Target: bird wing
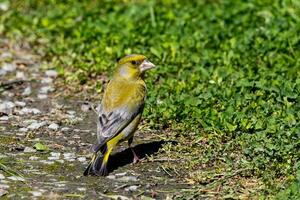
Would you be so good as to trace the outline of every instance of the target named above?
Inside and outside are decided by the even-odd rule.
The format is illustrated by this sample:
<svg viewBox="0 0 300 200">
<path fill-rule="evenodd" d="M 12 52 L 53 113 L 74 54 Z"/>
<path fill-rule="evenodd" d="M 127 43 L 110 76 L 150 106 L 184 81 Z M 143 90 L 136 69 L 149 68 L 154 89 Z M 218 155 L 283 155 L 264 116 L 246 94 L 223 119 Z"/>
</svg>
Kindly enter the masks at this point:
<svg viewBox="0 0 300 200">
<path fill-rule="evenodd" d="M 146 92 L 146 88 L 144 83 L 138 83 L 132 84 L 121 82 L 115 81 L 109 83 L 107 87 L 101 104 L 98 109 L 97 130 L 97 135 L 98 139 L 97 143 L 91 148 L 95 152 L 99 151 L 104 144 L 111 139 L 117 135 L 129 124 L 134 120 L 137 115 L 143 111 Z"/>
</svg>

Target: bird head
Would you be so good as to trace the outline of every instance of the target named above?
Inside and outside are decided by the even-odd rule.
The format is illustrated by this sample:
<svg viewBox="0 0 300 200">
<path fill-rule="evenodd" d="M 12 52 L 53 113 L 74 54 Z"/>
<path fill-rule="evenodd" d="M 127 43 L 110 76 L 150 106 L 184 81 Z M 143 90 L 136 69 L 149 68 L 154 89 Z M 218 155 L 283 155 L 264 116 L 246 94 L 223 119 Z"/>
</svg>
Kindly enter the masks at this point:
<svg viewBox="0 0 300 200">
<path fill-rule="evenodd" d="M 146 71 L 155 67 L 155 65 L 149 61 L 148 61 L 146 57 L 142 55 L 132 54 L 130 55 L 128 55 L 122 58 L 117 61 L 117 68 L 116 72 L 115 72 L 117 76 L 129 79 L 136 79 L 142 77 L 142 76 L 144 73 Z"/>
</svg>

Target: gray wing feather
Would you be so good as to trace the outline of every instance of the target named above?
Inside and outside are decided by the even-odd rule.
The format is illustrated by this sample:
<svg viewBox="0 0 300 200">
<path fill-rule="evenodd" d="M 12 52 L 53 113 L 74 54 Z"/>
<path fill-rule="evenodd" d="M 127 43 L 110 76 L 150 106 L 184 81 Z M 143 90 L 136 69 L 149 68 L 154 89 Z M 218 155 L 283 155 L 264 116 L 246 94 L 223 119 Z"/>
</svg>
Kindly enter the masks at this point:
<svg viewBox="0 0 300 200">
<path fill-rule="evenodd" d="M 137 109 L 133 112 L 129 112 L 128 108 L 126 107 L 119 108 L 114 110 L 114 111 L 109 112 L 105 112 L 105 111 L 101 105 L 99 105 L 97 109 L 98 113 L 97 126 L 97 136 L 98 140 L 96 144 L 92 146 L 92 151 L 96 152 L 100 150 L 101 146 L 107 142 L 109 140 L 121 132 L 131 121 L 142 111 L 144 107 L 144 103 L 141 103 L 143 104 L 137 105 Z"/>
</svg>

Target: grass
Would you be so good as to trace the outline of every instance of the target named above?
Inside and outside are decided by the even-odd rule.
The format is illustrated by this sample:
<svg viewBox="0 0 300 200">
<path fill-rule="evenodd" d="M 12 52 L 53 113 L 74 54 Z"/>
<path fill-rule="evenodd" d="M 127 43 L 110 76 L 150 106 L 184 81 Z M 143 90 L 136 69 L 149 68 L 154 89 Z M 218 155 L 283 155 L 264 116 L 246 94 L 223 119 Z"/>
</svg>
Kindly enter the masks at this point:
<svg viewBox="0 0 300 200">
<path fill-rule="evenodd" d="M 1 3 L 8 5 L 8 9 L 0 12 L 0 34 L 14 41 L 27 41 L 41 55 L 59 70 L 60 74 L 66 78 L 66 82 L 86 83 L 100 74 L 109 75 L 113 69 L 115 59 L 128 53 L 143 53 L 159 67 L 147 75 L 147 82 L 149 93 L 143 121 L 152 129 L 160 130 L 162 137 L 172 138 L 180 142 L 177 146 L 165 146 L 169 156 L 185 161 L 179 167 L 167 163 L 168 170 L 186 171 L 185 180 L 194 183 L 200 183 L 200 188 L 192 192 L 198 193 L 206 189 L 213 191 L 222 186 L 219 193 L 222 197 L 249 196 L 276 196 L 278 192 L 290 195 L 290 188 L 299 183 L 296 174 L 300 164 L 300 128 L 299 124 L 300 112 L 299 96 L 300 90 L 300 3 L 296 0 L 247 0 L 181 1 L 177 0 L 145 1 L 132 1 L 128 0 L 118 1 L 107 0 L 99 1 L 62 1 L 12 0 Z M 97 86 L 102 87 L 100 80 L 93 80 L 99 82 Z"/>
</svg>

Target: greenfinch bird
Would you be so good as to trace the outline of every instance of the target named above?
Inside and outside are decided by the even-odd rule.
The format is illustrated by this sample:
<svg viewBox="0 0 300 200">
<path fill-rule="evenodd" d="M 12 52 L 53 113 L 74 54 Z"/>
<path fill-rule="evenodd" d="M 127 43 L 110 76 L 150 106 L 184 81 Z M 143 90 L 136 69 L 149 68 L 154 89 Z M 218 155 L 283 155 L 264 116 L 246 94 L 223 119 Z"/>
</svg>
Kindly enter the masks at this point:
<svg viewBox="0 0 300 200">
<path fill-rule="evenodd" d="M 134 157 L 133 163 L 138 162 L 138 158 L 131 146 L 134 133 L 141 119 L 146 96 L 146 85 L 143 79 L 144 72 L 155 67 L 155 65 L 149 61 L 145 56 L 133 54 L 132 55 L 128 55 L 117 61 L 117 67 L 112 77 L 105 90 L 103 98 L 100 105 L 97 108 L 97 142 L 91 147 L 94 154 L 92 159 L 85 171 L 83 175 L 99 175 L 104 176 L 108 175 L 107 165 L 110 153 L 122 141 L 128 141 L 128 145 L 132 152 Z M 103 155 L 100 169 L 96 166 L 99 166 L 97 161 L 99 157 L 98 152 L 100 151 Z"/>
</svg>

